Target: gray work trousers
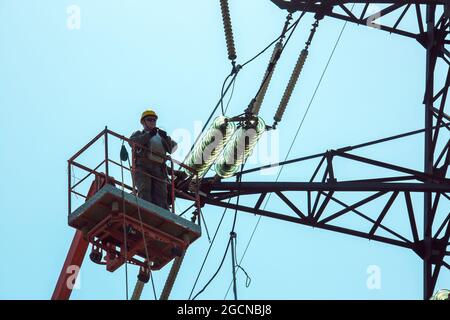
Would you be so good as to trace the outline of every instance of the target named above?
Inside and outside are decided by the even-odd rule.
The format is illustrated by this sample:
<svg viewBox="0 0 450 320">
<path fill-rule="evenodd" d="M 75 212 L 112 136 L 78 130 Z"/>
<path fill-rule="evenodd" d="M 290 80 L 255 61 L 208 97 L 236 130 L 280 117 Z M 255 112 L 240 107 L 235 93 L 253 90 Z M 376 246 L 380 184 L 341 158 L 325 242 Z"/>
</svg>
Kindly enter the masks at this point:
<svg viewBox="0 0 450 320">
<path fill-rule="evenodd" d="M 167 184 L 164 182 L 167 182 L 167 172 L 165 164 L 150 164 L 140 165 L 136 167 L 135 178 L 135 182 L 138 192 L 138 196 L 141 198 L 165 209 L 169 209 L 167 201 Z"/>
</svg>

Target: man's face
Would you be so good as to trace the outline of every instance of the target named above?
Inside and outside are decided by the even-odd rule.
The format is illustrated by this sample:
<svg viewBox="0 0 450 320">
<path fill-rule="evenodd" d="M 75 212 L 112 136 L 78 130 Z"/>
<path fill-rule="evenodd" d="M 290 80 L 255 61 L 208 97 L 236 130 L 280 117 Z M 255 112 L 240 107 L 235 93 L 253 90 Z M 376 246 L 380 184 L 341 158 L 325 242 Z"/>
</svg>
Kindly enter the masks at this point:
<svg viewBox="0 0 450 320">
<path fill-rule="evenodd" d="M 145 117 L 143 123 L 145 128 L 148 130 L 154 129 L 156 126 L 156 117 L 148 116 L 150 117 Z"/>
<path fill-rule="evenodd" d="M 152 116 L 147 116 L 149 117 L 144 118 L 143 125 L 144 123 L 144 127 L 150 130 L 155 128 L 156 126 L 156 124 L 157 118 Z"/>
</svg>

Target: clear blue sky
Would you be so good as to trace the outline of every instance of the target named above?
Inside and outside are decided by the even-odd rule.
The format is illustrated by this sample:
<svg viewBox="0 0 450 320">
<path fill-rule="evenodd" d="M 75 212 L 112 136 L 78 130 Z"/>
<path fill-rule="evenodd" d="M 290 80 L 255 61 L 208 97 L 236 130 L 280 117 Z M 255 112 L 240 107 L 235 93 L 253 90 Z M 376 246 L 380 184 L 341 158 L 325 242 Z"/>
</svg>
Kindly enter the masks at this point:
<svg viewBox="0 0 450 320">
<path fill-rule="evenodd" d="M 196 122 L 204 121 L 219 97 L 222 82 L 229 69 L 218 1 L 81 0 L 71 1 L 0 0 L 0 118 L 2 182 L 0 186 L 1 236 L 0 299 L 49 299 L 75 231 L 67 226 L 67 159 L 106 126 L 127 136 L 140 127 L 139 114 L 148 107 L 154 107 L 160 115 L 160 124 L 171 134 L 178 129 L 193 131 Z M 362 26 L 347 25 L 325 77 L 303 125 L 289 158 L 322 152 L 328 149 L 351 145 L 423 127 L 424 49 L 415 41 Z M 243 274 L 238 274 L 238 297 L 246 299 L 420 299 L 422 295 L 422 261 L 410 251 L 362 239 L 263 218 L 242 264 L 253 280 L 248 289 Z M 330 18 L 321 21 L 300 80 L 279 129 L 279 160 L 284 158 L 343 24 Z M 230 1 L 230 5 L 239 63 L 251 57 L 279 34 L 286 15 L 268 0 Z M 81 273 L 81 289 L 73 291 L 72 299 L 125 299 L 125 274 L 123 268 L 112 274 L 86 258 Z M 278 66 L 261 113 L 264 119 L 270 123 L 294 64 L 309 32 L 312 17 L 308 15 L 300 24 Z M 358 154 L 416 169 L 422 169 L 422 135 L 372 148 L 361 149 Z M 240 72 L 228 115 L 241 114 L 259 86 L 270 54 L 267 53 Z M 208 245 L 205 235 L 190 247 L 171 298 L 184 299 L 188 297 Z M 202 287 L 216 269 L 222 256 L 231 226 L 232 215 L 229 211 L 197 288 Z M 227 259 L 222 272 L 200 298 L 223 299 L 231 279 L 231 262 Z M 242 254 L 258 217 L 244 213 L 238 215 L 238 258 Z M 407 214 L 401 202 L 386 219 L 386 225 L 409 236 L 405 225 Z M 311 171 L 311 166 L 286 166 L 279 181 L 305 181 Z M 73 4 L 81 7 L 81 30 L 67 29 L 67 7 Z M 381 290 L 370 290 L 367 286 L 367 267 L 377 265 L 381 271 Z M 361 168 L 343 164 L 338 170 L 340 179 L 365 177 Z M 204 213 L 210 232 L 216 228 L 222 210 L 206 206 Z M 168 271 L 168 267 L 155 274 L 157 290 L 161 291 Z M 276 175 L 255 175 L 246 177 L 246 181 L 274 181 Z M 449 287 L 450 273 L 443 270 L 437 288 Z M 381 209 L 381 202 L 364 208 L 375 217 Z M 443 80 L 444 68 L 440 63 L 437 67 L 437 81 Z M 134 287 L 136 270 L 129 268 L 130 287 Z M 142 297 L 151 300 L 153 295 L 148 285 Z M 273 198 L 267 208 L 278 208 L 282 205 Z M 358 221 L 350 219 L 347 224 L 364 228 Z M 354 196 L 341 195 L 348 202 L 357 200 Z M 449 208 L 449 201 L 444 199 L 440 207 Z M 369 175 L 386 174 L 380 171 L 370 171 Z M 418 197 L 414 202 L 419 209 L 421 201 Z"/>
</svg>

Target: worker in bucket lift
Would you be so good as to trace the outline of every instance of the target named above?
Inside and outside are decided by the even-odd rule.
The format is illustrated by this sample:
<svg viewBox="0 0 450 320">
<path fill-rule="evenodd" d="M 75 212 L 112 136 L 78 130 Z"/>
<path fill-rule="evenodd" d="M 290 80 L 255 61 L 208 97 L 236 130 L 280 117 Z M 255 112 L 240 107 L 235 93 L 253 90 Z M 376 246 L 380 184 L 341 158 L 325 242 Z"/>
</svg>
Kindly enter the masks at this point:
<svg viewBox="0 0 450 320">
<path fill-rule="evenodd" d="M 163 208 L 168 209 L 168 191 L 167 193 L 168 172 L 165 159 L 158 155 L 172 154 L 177 148 L 177 143 L 170 138 L 165 131 L 157 127 L 157 122 L 158 116 L 153 110 L 149 109 L 142 113 L 140 121 L 144 130 L 137 131 L 132 134 L 130 138 L 131 141 L 143 146 L 145 148 L 136 147 L 135 156 L 135 184 L 137 188 L 139 197 L 155 204 Z"/>
</svg>

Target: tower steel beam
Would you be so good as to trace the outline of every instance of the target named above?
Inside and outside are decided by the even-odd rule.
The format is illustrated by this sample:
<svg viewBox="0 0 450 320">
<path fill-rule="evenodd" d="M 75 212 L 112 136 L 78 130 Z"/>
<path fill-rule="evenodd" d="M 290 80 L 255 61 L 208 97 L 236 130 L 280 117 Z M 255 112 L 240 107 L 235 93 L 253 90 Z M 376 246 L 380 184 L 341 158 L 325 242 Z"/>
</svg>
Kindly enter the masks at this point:
<svg viewBox="0 0 450 320">
<path fill-rule="evenodd" d="M 413 250 L 423 260 L 423 298 L 428 299 L 432 296 L 442 267 L 450 269 L 450 265 L 444 259 L 450 252 L 447 248 L 450 240 L 450 211 L 438 226 L 435 218 L 441 199 L 450 200 L 450 180 L 447 175 L 450 158 L 450 140 L 444 136 L 450 132 L 449 115 L 444 111 L 450 82 L 450 51 L 446 47 L 450 42 L 448 38 L 450 22 L 450 1 L 439 0 L 377 1 L 358 1 L 270 0 L 277 6 L 290 12 L 301 11 L 315 13 L 315 18 L 330 17 L 378 29 L 417 40 L 426 50 L 424 104 L 424 125 L 423 129 L 354 146 L 350 146 L 313 155 L 245 170 L 238 174 L 244 176 L 262 170 L 284 165 L 296 165 L 308 161 L 319 161 L 309 181 L 265 182 L 253 182 L 246 180 L 239 182 L 225 182 L 205 178 L 201 187 L 201 205 L 210 205 L 235 209 L 240 211 L 368 239 Z M 359 148 L 367 147 L 419 133 L 424 134 L 423 171 L 359 156 L 353 153 Z M 346 180 L 339 180 L 340 174 L 332 161 L 337 157 L 346 161 L 352 161 L 394 172 L 396 175 Z M 394 202 L 404 202 L 404 219 L 409 224 L 410 234 L 402 235 L 383 223 L 391 212 Z M 371 224 L 369 230 L 360 230 L 339 226 L 341 217 L 352 214 Z M 444 85 L 435 93 L 435 72 L 438 58 L 449 65 Z M 260 207 L 269 194 L 274 194 L 286 205 L 286 209 L 265 210 Z M 386 201 L 377 217 L 373 219 L 363 212 L 363 206 L 376 201 Z M 345 193 L 360 194 L 363 198 L 350 205 L 338 198 Z M 415 14 L 416 25 L 405 28 L 402 23 L 407 15 Z M 412 195 L 424 195 L 423 208 L 414 207 Z M 423 210 L 423 231 L 419 232 L 417 224 L 417 214 Z M 244 200 L 238 205 L 231 203 L 230 199 L 239 196 L 248 198 L 243 206 Z M 388 24 L 381 17 L 395 16 L 394 23 Z M 438 138 L 443 140 L 444 147 L 439 150 Z M 348 5 L 362 4 L 350 11 Z M 317 176 L 322 169 L 323 177 L 317 182 Z M 369 10 L 371 4 L 376 4 L 376 10 Z M 342 207 L 336 211 L 335 205 Z M 378 234 L 381 229 L 385 235 Z M 247 204 L 256 199 L 254 204 Z M 331 211 L 331 202 L 334 206 Z"/>
</svg>

